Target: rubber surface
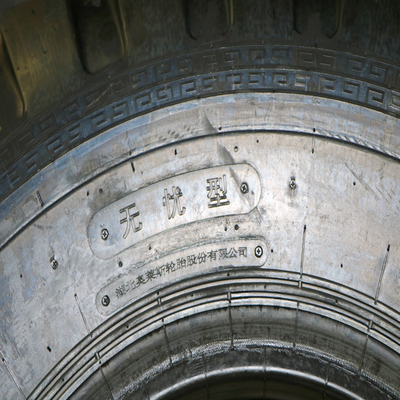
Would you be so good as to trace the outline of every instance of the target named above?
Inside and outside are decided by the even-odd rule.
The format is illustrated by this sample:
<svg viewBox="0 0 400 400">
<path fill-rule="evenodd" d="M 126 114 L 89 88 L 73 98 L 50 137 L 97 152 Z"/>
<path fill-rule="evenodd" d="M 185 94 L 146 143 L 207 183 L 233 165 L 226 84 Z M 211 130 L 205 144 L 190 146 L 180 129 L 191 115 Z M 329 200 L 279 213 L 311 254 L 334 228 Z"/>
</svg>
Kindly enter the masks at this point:
<svg viewBox="0 0 400 400">
<path fill-rule="evenodd" d="M 136 2 L 110 1 L 98 2 L 24 2 L 4 12 L 2 21 L 4 84 L 9 94 L 0 150 L 3 171 L 0 186 L 0 313 L 1 393 L 5 399 L 197 399 L 259 398 L 268 399 L 400 399 L 399 236 L 399 82 L 398 51 L 399 9 L 395 2 L 295 1 Z M 49 34 L 60 19 L 56 36 Z M 54 46 L 65 40 L 63 51 Z"/>
<path fill-rule="evenodd" d="M 4 61 L 4 115 L 2 119 L 0 199 L 5 197 L 52 161 L 81 143 L 120 122 L 162 106 L 186 99 L 244 90 L 286 91 L 323 95 L 378 109 L 397 116 L 400 108 L 398 56 L 400 52 L 400 10 L 395 1 L 331 1 L 327 3 L 316 1 L 224 1 L 206 2 L 186 1 L 157 2 L 137 1 L 133 8 L 130 1 L 85 2 L 84 6 L 72 1 L 66 5 L 62 0 L 37 0 L 22 3 L 4 12 L 2 26 Z M 56 24 L 59 37 L 50 34 Z M 110 27 L 96 35 L 99 26 Z M 85 68 L 96 75 L 85 75 Z M 78 64 L 80 53 L 83 65 Z"/>
</svg>

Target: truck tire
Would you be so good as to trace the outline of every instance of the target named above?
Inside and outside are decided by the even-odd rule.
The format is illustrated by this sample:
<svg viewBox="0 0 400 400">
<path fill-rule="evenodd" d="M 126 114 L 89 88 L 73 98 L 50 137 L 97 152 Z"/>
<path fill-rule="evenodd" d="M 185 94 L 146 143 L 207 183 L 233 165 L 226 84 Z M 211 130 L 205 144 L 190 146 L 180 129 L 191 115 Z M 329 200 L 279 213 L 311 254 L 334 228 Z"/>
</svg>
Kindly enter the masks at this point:
<svg viewBox="0 0 400 400">
<path fill-rule="evenodd" d="M 189 0 L 185 1 L 75 0 L 31 0 L 5 3 L 0 26 L 0 350 L 0 393 L 2 398 L 19 400 L 238 399 L 302 400 L 331 399 L 400 400 L 400 120 L 400 8 L 396 1 L 296 0 Z"/>
</svg>

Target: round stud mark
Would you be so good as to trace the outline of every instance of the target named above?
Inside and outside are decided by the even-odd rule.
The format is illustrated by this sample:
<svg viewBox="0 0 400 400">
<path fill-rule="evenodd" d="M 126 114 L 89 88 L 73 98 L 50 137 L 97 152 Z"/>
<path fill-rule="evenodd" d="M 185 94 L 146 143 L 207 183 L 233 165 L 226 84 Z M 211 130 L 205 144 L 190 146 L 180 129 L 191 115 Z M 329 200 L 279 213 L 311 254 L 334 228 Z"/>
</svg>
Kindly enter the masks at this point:
<svg viewBox="0 0 400 400">
<path fill-rule="evenodd" d="M 109 235 L 109 231 L 107 229 L 103 228 L 101 231 L 101 237 L 103 241 L 104 239 L 104 241 L 108 239 Z"/>
<path fill-rule="evenodd" d="M 58 262 L 53 256 L 50 260 L 51 264 L 53 270 L 56 270 L 58 267 Z"/>
<path fill-rule="evenodd" d="M 103 296 L 101 300 L 101 304 L 105 307 L 107 307 L 110 303 L 110 299 L 108 295 L 104 295 L 106 296 Z"/>
<path fill-rule="evenodd" d="M 295 181 L 296 180 L 292 178 L 290 181 L 289 186 L 291 190 L 295 190 L 297 186 Z"/>
<path fill-rule="evenodd" d="M 263 248 L 261 246 L 257 246 L 254 251 L 255 255 L 257 258 L 261 258 L 263 254 Z"/>
<path fill-rule="evenodd" d="M 244 194 L 248 193 L 249 189 L 248 184 L 245 182 L 243 182 L 240 187 L 242 193 Z"/>
</svg>

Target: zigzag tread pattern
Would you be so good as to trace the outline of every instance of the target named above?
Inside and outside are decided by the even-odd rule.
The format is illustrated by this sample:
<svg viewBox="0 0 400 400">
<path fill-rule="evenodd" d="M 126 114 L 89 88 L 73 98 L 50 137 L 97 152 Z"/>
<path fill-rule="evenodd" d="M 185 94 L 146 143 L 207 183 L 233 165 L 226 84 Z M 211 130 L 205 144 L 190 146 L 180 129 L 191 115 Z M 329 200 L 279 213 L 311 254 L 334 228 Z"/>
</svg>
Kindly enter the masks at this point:
<svg viewBox="0 0 400 400">
<path fill-rule="evenodd" d="M 0 144 L 0 201 L 55 159 L 105 130 L 134 117 L 171 104 L 213 95 L 252 91 L 267 92 L 289 92 L 322 96 L 357 104 L 399 117 L 400 113 L 400 68 L 381 62 L 328 50 L 290 46 L 268 46 L 251 45 L 238 47 L 204 50 L 189 54 L 184 54 L 133 69 L 120 76 L 80 94 L 37 120 L 30 126 L 14 134 L 10 141 Z M 373 145 L 360 141 L 360 145 L 375 149 Z M 379 149 L 386 154 L 392 155 L 389 150 Z M 342 140 L 349 140 L 344 134 Z"/>
</svg>

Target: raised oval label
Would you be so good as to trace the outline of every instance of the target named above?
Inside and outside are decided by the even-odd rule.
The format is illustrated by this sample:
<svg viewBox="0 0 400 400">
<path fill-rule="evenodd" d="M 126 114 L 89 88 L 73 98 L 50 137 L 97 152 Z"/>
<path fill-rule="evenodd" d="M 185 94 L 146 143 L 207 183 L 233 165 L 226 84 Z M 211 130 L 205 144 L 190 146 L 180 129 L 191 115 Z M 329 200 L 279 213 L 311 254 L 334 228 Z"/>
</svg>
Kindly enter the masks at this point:
<svg viewBox="0 0 400 400">
<path fill-rule="evenodd" d="M 256 207 L 259 201 L 261 193 L 261 186 L 259 177 L 255 169 L 247 164 L 235 164 L 204 169 L 179 175 L 156 183 L 139 190 L 135 191 L 111 204 L 96 213 L 93 217 L 88 228 L 88 235 L 90 247 L 95 255 L 102 259 L 108 259 L 141 241 L 161 232 L 193 222 L 215 217 L 239 214 L 246 214 Z"/>
</svg>

